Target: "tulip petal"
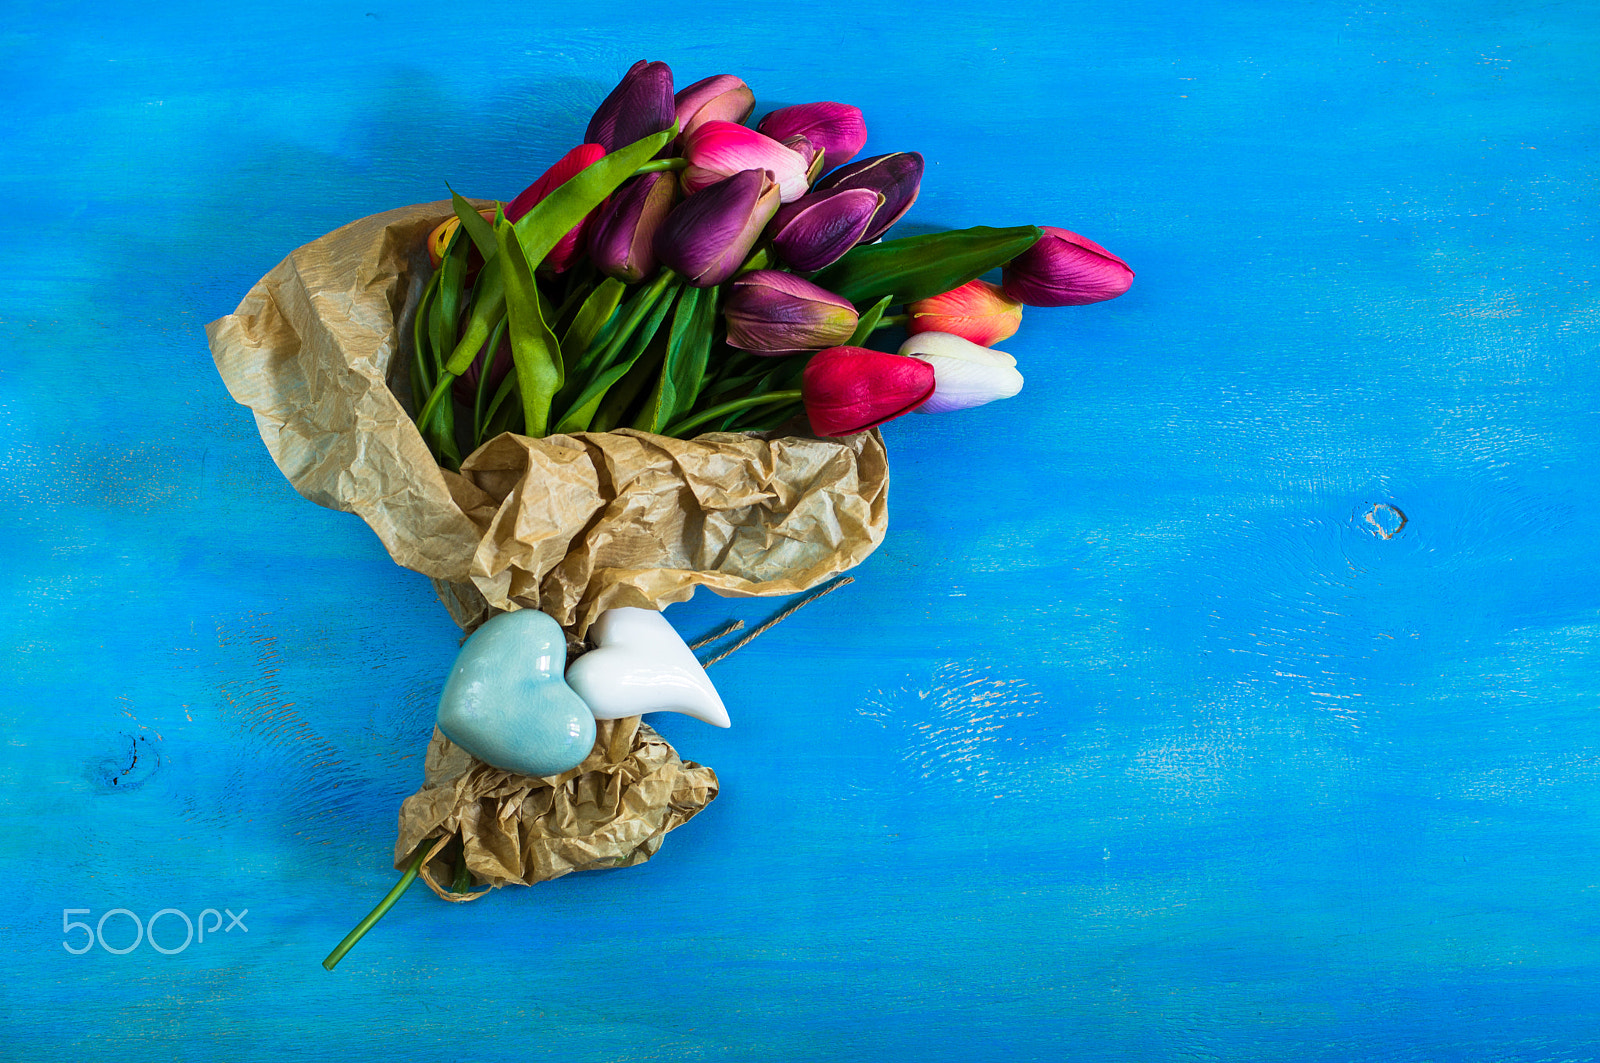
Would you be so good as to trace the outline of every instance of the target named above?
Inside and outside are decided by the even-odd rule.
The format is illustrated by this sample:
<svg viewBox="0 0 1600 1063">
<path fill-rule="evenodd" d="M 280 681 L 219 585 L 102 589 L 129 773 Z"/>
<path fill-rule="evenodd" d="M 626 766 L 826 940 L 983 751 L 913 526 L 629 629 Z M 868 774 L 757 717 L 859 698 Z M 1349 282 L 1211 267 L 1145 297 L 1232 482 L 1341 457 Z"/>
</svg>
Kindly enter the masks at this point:
<svg viewBox="0 0 1600 1063">
<path fill-rule="evenodd" d="M 791 202 L 803 196 L 808 189 L 807 157 L 774 140 L 746 127 L 725 121 L 708 121 L 683 138 L 683 153 L 690 163 L 682 175 L 683 188 L 691 197 L 705 187 L 733 174 L 752 169 L 768 169 L 779 186 L 781 202 Z"/>
<path fill-rule="evenodd" d="M 916 334 L 925 332 L 952 333 L 985 347 L 1014 335 L 1020 326 L 1023 303 L 1005 294 L 1000 287 L 980 279 L 975 279 L 950 291 L 911 303 L 907 308 L 909 333 Z"/>
<path fill-rule="evenodd" d="M 659 261 L 687 278 L 693 286 L 702 287 L 723 283 L 737 271 L 779 205 L 779 190 L 768 171 L 746 170 L 712 184 L 679 204 L 669 215 L 657 233 L 654 248 Z"/>
<path fill-rule="evenodd" d="M 687 134 L 708 121 L 725 121 L 742 124 L 754 109 L 754 94 L 744 82 L 736 76 L 723 74 L 705 78 L 678 92 L 675 97 L 676 118 L 681 134 Z"/>
<path fill-rule="evenodd" d="M 862 240 L 876 212 L 884 203 L 884 197 L 875 190 L 863 189 L 837 189 L 808 195 L 780 209 L 774 220 L 773 246 L 781 258 L 796 270 L 811 272 L 822 269 L 836 261 Z"/>
</svg>

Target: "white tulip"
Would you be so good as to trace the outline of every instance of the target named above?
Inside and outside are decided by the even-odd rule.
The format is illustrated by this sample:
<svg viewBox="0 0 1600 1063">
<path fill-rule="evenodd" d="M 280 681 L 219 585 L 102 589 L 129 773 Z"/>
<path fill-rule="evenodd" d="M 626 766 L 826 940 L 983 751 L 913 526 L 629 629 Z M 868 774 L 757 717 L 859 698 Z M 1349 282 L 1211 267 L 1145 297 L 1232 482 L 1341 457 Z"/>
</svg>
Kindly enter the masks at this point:
<svg viewBox="0 0 1600 1063">
<path fill-rule="evenodd" d="M 937 332 L 925 332 L 911 336 L 899 349 L 899 354 L 918 358 L 929 364 L 935 371 L 935 390 L 933 396 L 916 409 L 920 413 L 939 413 L 975 407 L 1017 394 L 1023 386 L 1023 377 L 1016 368 L 1016 359 L 1004 352 L 984 347 L 952 334 Z"/>
</svg>

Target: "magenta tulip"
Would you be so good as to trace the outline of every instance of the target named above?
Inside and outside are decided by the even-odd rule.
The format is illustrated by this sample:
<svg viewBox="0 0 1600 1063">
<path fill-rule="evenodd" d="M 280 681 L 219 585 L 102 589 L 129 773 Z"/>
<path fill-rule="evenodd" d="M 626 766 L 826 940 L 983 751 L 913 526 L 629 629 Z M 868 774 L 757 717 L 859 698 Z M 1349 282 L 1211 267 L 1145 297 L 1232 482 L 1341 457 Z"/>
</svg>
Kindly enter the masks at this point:
<svg viewBox="0 0 1600 1063">
<path fill-rule="evenodd" d="M 584 143 L 572 149 L 502 209 L 506 219 L 514 223 L 527 214 L 534 206 L 575 175 L 595 163 L 606 154 L 606 149 L 598 143 Z M 592 213 L 561 238 L 544 260 L 544 265 L 558 273 L 565 271 L 580 257 L 584 249 L 586 232 L 594 215 Z"/>
<path fill-rule="evenodd" d="M 832 172 L 816 183 L 815 191 L 862 188 L 878 192 L 886 199 L 862 238 L 862 242 L 870 242 L 878 238 L 910 209 L 917 197 L 924 168 L 923 156 L 915 152 L 898 152 L 857 161 Z"/>
<path fill-rule="evenodd" d="M 656 235 L 654 249 L 659 262 L 687 278 L 691 286 L 704 287 L 719 284 L 731 277 L 747 258 L 756 240 L 779 206 L 779 188 L 768 171 L 746 170 L 709 185 L 682 202 L 670 213 Z"/>
<path fill-rule="evenodd" d="M 707 121 L 726 121 L 742 125 L 754 109 L 754 94 L 742 80 L 732 75 L 723 74 L 705 78 L 678 92 L 675 97 L 676 118 L 680 129 L 680 136 L 691 132 Z"/>
<path fill-rule="evenodd" d="M 833 169 L 851 160 L 863 147 L 867 138 L 867 131 L 862 113 L 857 107 L 833 102 L 819 102 L 782 108 L 765 115 L 756 127 L 759 132 L 780 141 L 795 134 L 802 134 L 826 154 L 825 169 Z"/>
<path fill-rule="evenodd" d="M 810 272 L 822 269 L 836 261 L 863 239 L 876 213 L 885 201 L 881 194 L 869 189 L 835 189 L 824 192 L 814 192 L 780 208 L 775 216 L 772 227 L 772 246 L 783 261 L 796 270 Z"/>
<path fill-rule="evenodd" d="M 1002 269 L 1002 286 L 1006 294 L 1028 305 L 1045 307 L 1089 304 L 1117 297 L 1127 291 L 1135 275 L 1123 260 L 1087 238 L 1056 227 L 1043 226 L 1043 235 L 1034 245 Z"/>
<path fill-rule="evenodd" d="M 865 431 L 917 408 L 935 393 L 935 369 L 923 360 L 861 348 L 842 346 L 825 350 L 812 357 L 802 374 L 802 398 L 813 430 L 820 436 L 839 437 Z"/>
<path fill-rule="evenodd" d="M 683 153 L 689 164 L 682 174 L 683 188 L 691 198 L 702 189 L 729 176 L 751 169 L 770 171 L 779 187 L 781 202 L 791 202 L 805 194 L 808 186 L 808 158 L 774 140 L 744 126 L 724 121 L 707 121 L 682 139 Z"/>
<path fill-rule="evenodd" d="M 725 309 L 728 345 L 765 355 L 781 355 L 828 347 L 848 341 L 857 326 L 858 315 L 851 302 L 789 272 L 757 269 L 733 279 L 729 287 Z"/>
<path fill-rule="evenodd" d="M 657 262 L 653 246 L 655 237 L 670 212 L 677 195 L 677 178 L 670 171 L 640 175 L 627 181 L 597 212 L 589 233 L 588 242 L 590 259 L 602 272 L 628 283 L 644 280 L 656 272 Z"/>
<path fill-rule="evenodd" d="M 1007 295 L 1000 287 L 979 278 L 953 290 L 907 304 L 907 332 L 912 335 L 923 333 L 949 333 L 987 348 L 1015 334 L 1020 326 L 1023 303 Z"/>
<path fill-rule="evenodd" d="M 669 129 L 675 120 L 676 112 L 670 68 L 664 62 L 646 62 L 641 60 L 633 65 L 617 86 L 594 112 L 585 135 L 585 141 L 602 144 L 609 153 L 648 136 Z"/>
</svg>

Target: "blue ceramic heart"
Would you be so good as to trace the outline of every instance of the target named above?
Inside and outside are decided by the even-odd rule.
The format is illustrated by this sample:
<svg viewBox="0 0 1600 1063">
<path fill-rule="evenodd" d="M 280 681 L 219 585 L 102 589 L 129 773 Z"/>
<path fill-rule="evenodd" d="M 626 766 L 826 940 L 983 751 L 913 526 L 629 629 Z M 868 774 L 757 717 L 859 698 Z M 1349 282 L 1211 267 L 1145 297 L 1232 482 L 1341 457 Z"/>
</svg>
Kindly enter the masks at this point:
<svg viewBox="0 0 1600 1063">
<path fill-rule="evenodd" d="M 595 719 L 584 701 L 567 685 L 563 677 L 566 655 L 566 638 L 556 621 L 541 611 L 526 609 L 495 616 L 483 624 L 462 647 L 441 695 L 437 721 L 440 730 L 455 744 L 494 767 L 531 776 L 556 775 L 577 765 L 589 754 L 596 737 Z"/>
</svg>

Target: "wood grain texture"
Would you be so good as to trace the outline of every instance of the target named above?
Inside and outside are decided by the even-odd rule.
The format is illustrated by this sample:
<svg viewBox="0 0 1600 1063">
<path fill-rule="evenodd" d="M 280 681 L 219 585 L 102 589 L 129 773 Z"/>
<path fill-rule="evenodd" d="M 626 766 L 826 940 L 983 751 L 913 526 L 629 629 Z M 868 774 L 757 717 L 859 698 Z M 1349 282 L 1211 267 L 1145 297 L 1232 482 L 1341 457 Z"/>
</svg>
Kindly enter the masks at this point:
<svg viewBox="0 0 1600 1063">
<path fill-rule="evenodd" d="M 384 1053 L 566 1059 L 1516 1061 L 1600 1057 L 1594 850 L 1600 838 L 1600 537 L 1596 215 L 1599 14 L 1584 4 L 1213 0 L 1199 4 L 813 6 L 780 14 L 743 5 L 359 6 L 282 1 L 116 14 L 85 5 L 24 5 L 0 33 L 0 194 L 9 211 L 0 294 L 0 484 L 12 518 L 0 526 L 3 864 L 8 882 L 0 1057 L 175 1060 L 358 1059 Z M 889 538 L 847 588 L 809 607 L 712 671 L 735 722 L 726 733 L 674 716 L 658 724 L 685 756 L 716 768 L 723 794 L 648 864 L 447 906 L 417 889 L 330 976 L 317 962 L 386 888 L 397 803 L 413 789 L 456 631 L 423 578 L 394 567 L 364 525 L 295 497 L 213 372 L 201 332 L 288 251 L 352 218 L 446 193 L 509 197 L 580 137 L 591 109 L 634 58 L 667 59 L 684 82 L 726 70 L 750 81 L 764 109 L 824 97 L 863 108 L 872 152 L 922 150 L 929 168 L 909 229 L 1046 222 L 1084 233 L 1128 259 L 1139 279 L 1114 303 L 1030 313 L 1009 349 L 1028 381 L 1016 400 L 957 415 L 905 418 L 886 429 L 894 475 Z M 247 926 L 173 954 L 64 951 L 61 912 L 243 910 Z M 668 614 L 691 637 L 734 616 L 756 624 L 779 604 L 699 597 Z"/>
</svg>

